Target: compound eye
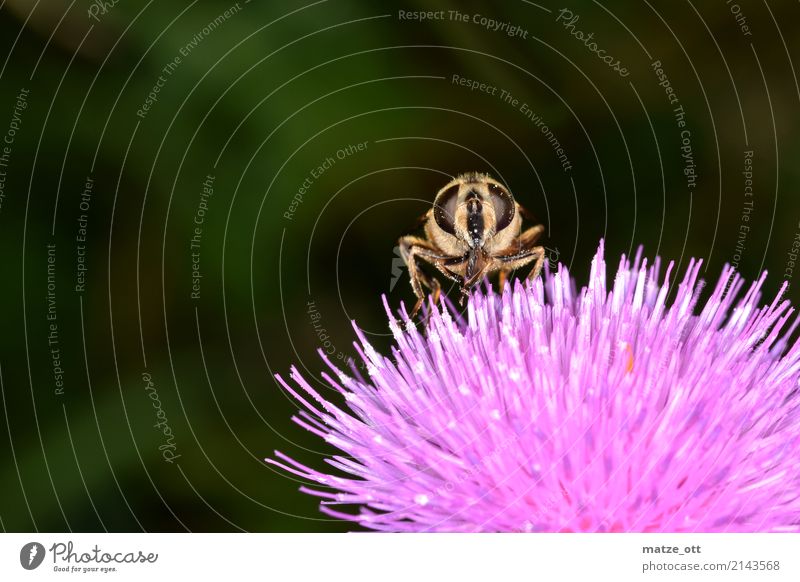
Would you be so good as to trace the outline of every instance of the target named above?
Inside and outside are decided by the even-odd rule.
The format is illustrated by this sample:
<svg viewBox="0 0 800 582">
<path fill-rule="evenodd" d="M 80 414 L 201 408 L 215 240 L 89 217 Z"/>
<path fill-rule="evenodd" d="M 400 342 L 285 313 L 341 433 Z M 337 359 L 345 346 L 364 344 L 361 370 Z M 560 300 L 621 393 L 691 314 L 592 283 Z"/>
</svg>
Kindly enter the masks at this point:
<svg viewBox="0 0 800 582">
<path fill-rule="evenodd" d="M 495 232 L 499 232 L 509 226 L 514 218 L 516 210 L 514 199 L 510 193 L 496 184 L 490 183 L 488 187 L 491 201 L 493 206 L 496 219 Z"/>
<path fill-rule="evenodd" d="M 458 199 L 459 185 L 456 184 L 448 188 L 439 194 L 434 203 L 434 218 L 438 226 L 443 230 L 451 235 L 455 235 L 455 213 Z"/>
</svg>

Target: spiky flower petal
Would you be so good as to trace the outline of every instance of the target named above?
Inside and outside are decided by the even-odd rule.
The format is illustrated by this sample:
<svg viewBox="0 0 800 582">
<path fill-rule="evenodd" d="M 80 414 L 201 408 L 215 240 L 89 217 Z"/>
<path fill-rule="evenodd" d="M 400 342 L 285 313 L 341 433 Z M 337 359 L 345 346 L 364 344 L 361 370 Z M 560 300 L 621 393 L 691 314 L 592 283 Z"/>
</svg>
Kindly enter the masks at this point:
<svg viewBox="0 0 800 582">
<path fill-rule="evenodd" d="M 662 281 L 659 258 L 651 267 L 638 254 L 632 264 L 623 255 L 611 289 L 607 285 L 602 242 L 592 264 L 589 285 L 578 292 L 566 269 L 500 295 L 490 291 L 472 295 L 465 320 L 446 307 L 433 310 L 424 334 L 406 317 L 389 322 L 396 342 L 391 358 L 378 354 L 356 327 L 368 380 L 354 370 L 348 376 L 328 362 L 334 374 L 323 376 L 345 399 L 344 409 L 323 398 L 293 367 L 291 376 L 302 392 L 280 378 L 282 385 L 306 408 L 294 420 L 343 452 L 328 460 L 336 474 L 309 468 L 278 452 L 271 462 L 321 487 L 302 487 L 303 491 L 322 498 L 321 511 L 379 531 L 800 531 L 800 344 L 787 345 L 791 307 L 779 296 L 767 306 L 758 307 L 764 275 L 741 297 L 744 281 L 730 268 L 725 269 L 709 299 L 699 307 L 701 262 L 693 260 L 669 303 L 671 262 Z M 336 505 L 358 505 L 357 514 L 339 512 Z"/>
</svg>

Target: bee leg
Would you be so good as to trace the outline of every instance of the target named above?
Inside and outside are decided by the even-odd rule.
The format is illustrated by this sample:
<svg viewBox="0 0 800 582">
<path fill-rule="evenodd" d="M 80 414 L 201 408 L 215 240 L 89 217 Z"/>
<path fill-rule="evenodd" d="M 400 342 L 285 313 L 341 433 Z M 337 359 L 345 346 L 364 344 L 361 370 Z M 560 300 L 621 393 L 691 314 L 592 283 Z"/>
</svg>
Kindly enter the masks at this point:
<svg viewBox="0 0 800 582">
<path fill-rule="evenodd" d="M 503 293 L 508 277 L 510 270 L 503 268 L 499 270 L 499 290 L 501 294 Z"/>
<path fill-rule="evenodd" d="M 410 281 L 413 291 L 418 299 L 411 313 L 413 319 L 419 311 L 424 301 L 423 285 L 433 291 L 436 300 L 440 292 L 440 285 L 438 281 L 424 273 L 418 264 L 418 260 L 424 260 L 438 267 L 439 259 L 443 258 L 435 247 L 423 239 L 413 236 L 405 236 L 400 239 L 398 243 L 400 247 L 401 255 L 409 271 Z"/>
<path fill-rule="evenodd" d="M 540 273 L 544 263 L 545 257 L 545 252 L 543 247 L 536 247 L 537 253 L 535 260 L 534 266 L 529 273 L 527 279 L 531 281 L 535 280 Z"/>
<path fill-rule="evenodd" d="M 415 304 L 415 305 L 410 315 L 410 318 L 413 319 L 419 311 L 420 310 L 424 300 L 424 297 L 419 297 Z"/>
<path fill-rule="evenodd" d="M 441 295 L 441 285 L 437 278 L 428 278 L 431 284 L 432 291 L 430 296 L 432 297 L 432 306 L 438 305 Z M 414 311 L 412 313 L 412 317 L 414 317 L 421 307 L 423 303 L 423 299 L 419 299 L 415 305 Z M 430 310 L 422 321 L 423 325 L 426 325 L 432 314 L 432 310 Z"/>
<path fill-rule="evenodd" d="M 522 232 L 518 238 L 520 254 L 524 254 L 530 257 L 525 264 L 531 260 L 535 260 L 534 265 L 527 278 L 530 281 L 534 280 L 540 273 L 544 263 L 545 255 L 545 250 L 543 246 L 536 246 L 535 244 L 544 231 L 544 226 L 540 224 L 529 228 Z"/>
<path fill-rule="evenodd" d="M 495 256 L 493 259 L 499 263 L 498 267 L 502 273 L 504 271 L 508 272 L 523 267 L 534 261 L 534 266 L 526 278 L 531 281 L 535 279 L 539 274 L 542 268 L 544 262 L 545 254 L 543 247 L 534 247 L 532 249 L 511 255 L 505 255 Z"/>
<path fill-rule="evenodd" d="M 512 247 L 516 252 L 500 255 L 496 255 L 492 258 L 497 261 L 496 268 L 500 270 L 501 290 L 505 279 L 509 272 L 526 265 L 533 261 L 534 265 L 527 277 L 529 281 L 533 280 L 539 275 L 544 263 L 545 255 L 545 247 L 534 245 L 542 233 L 544 229 L 543 225 L 538 225 L 528 229 L 521 233 L 516 242 Z"/>
<path fill-rule="evenodd" d="M 441 285 L 437 279 L 433 279 L 434 283 L 435 283 L 432 294 L 433 296 L 433 304 L 437 306 L 441 297 Z"/>
</svg>

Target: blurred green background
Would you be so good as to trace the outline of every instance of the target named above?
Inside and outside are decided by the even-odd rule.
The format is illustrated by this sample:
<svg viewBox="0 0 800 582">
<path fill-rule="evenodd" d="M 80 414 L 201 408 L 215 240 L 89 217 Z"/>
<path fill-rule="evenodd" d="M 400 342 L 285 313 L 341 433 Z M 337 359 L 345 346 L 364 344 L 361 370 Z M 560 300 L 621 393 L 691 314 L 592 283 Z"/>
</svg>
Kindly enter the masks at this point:
<svg viewBox="0 0 800 582">
<path fill-rule="evenodd" d="M 708 280 L 715 280 L 725 262 L 735 262 L 749 280 L 768 268 L 767 294 L 791 279 L 792 244 L 800 233 L 797 55 L 800 9 L 795 2 L 655 1 L 631 2 L 382 2 L 326 0 L 315 2 L 116 2 L 4 0 L 0 5 L 0 228 L 2 263 L 1 526 L 6 531 L 346 531 L 354 526 L 328 519 L 317 511 L 317 500 L 297 492 L 301 483 L 262 462 L 277 449 L 320 469 L 330 448 L 289 420 L 298 407 L 273 378 L 295 364 L 323 393 L 321 347 L 339 362 L 354 355 L 353 319 L 384 352 L 390 344 L 381 293 L 394 308 L 414 300 L 394 247 L 453 174 L 471 170 L 492 172 L 547 226 L 549 258 L 569 264 L 581 283 L 601 236 L 611 261 L 643 244 L 647 255 L 674 258 L 683 269 L 691 256 L 704 258 Z M 437 19 L 414 20 L 415 11 L 432 11 Z M 800 302 L 799 290 L 790 286 L 788 298 Z"/>
</svg>

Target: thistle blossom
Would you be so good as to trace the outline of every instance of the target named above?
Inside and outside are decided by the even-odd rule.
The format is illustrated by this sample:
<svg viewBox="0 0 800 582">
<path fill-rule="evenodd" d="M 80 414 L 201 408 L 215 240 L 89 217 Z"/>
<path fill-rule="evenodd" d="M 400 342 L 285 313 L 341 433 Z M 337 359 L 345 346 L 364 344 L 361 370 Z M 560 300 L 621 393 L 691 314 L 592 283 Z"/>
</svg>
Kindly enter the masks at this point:
<svg viewBox="0 0 800 582">
<path fill-rule="evenodd" d="M 316 485 L 300 490 L 322 498 L 322 512 L 382 531 L 698 531 L 800 531 L 800 342 L 787 342 L 799 320 L 789 325 L 792 309 L 782 298 L 786 285 L 769 305 L 758 307 L 765 273 L 742 295 L 744 280 L 727 265 L 707 302 L 699 306 L 701 261 L 692 260 L 670 302 L 671 262 L 662 281 L 659 258 L 650 266 L 639 252 L 632 263 L 623 255 L 611 288 L 607 288 L 603 242 L 592 262 L 589 285 L 578 291 L 566 268 L 504 292 L 474 292 L 464 318 L 446 305 L 433 309 L 422 332 L 404 313 L 398 322 L 387 307 L 395 343 L 391 358 L 378 354 L 358 328 L 356 348 L 368 372 L 364 379 L 354 365 L 348 376 L 326 360 L 333 373 L 322 376 L 345 400 L 341 407 L 324 398 L 292 367 L 291 378 L 300 390 L 277 378 L 304 408 L 293 420 L 343 452 L 326 460 L 336 471 L 312 469 L 281 453 L 268 461 Z M 355 505 L 355 514 L 339 508 Z"/>
</svg>

